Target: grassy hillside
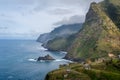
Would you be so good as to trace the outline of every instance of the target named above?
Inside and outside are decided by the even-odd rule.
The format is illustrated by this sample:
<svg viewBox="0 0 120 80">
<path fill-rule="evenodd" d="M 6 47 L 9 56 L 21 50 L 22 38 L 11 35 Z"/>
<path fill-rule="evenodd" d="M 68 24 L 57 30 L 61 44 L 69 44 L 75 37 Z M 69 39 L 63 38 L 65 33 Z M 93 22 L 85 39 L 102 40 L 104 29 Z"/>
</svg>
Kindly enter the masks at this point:
<svg viewBox="0 0 120 80">
<path fill-rule="evenodd" d="M 105 0 L 103 4 L 101 5 L 104 6 L 104 10 L 115 24 L 119 29 L 120 27 L 120 21 L 119 23 L 120 19 L 120 0 Z"/>
<path fill-rule="evenodd" d="M 66 66 L 59 67 L 61 68 L 57 70 L 55 70 L 53 71 L 48 73 L 45 80 L 120 80 L 120 61 L 118 59 L 114 59 L 111 61 L 112 60 L 107 60 L 103 62 L 99 63 L 95 62 L 92 62 L 90 66 L 90 69 L 85 69 L 84 65 L 79 63 L 73 63 Z M 69 71 L 66 70 L 69 69 Z"/>
<path fill-rule="evenodd" d="M 77 36 L 77 37 L 70 48 L 68 50 L 68 54 L 65 58 L 69 59 L 74 58 L 95 58 L 107 56 L 108 53 L 112 53 L 116 55 L 120 54 L 120 32 L 119 28 L 115 25 L 114 21 L 109 17 L 108 13 L 106 13 L 105 9 L 107 8 L 103 6 L 103 3 L 104 3 L 104 6 L 106 1 L 105 1 L 101 3 L 98 4 L 94 3 L 92 3 L 88 12 L 86 16 L 86 20 L 83 26 L 83 28 L 79 33 Z M 112 0 L 110 0 L 111 2 L 112 4 Z M 114 16 L 116 16 L 115 14 Z M 120 8 L 119 9 L 120 11 Z"/>
<path fill-rule="evenodd" d="M 75 34 L 68 37 L 64 38 L 66 37 L 56 37 L 55 39 L 48 41 L 48 42 L 45 47 L 49 50 L 56 51 L 66 51 L 69 46 L 71 45 L 75 38 L 75 35 Z"/>
</svg>

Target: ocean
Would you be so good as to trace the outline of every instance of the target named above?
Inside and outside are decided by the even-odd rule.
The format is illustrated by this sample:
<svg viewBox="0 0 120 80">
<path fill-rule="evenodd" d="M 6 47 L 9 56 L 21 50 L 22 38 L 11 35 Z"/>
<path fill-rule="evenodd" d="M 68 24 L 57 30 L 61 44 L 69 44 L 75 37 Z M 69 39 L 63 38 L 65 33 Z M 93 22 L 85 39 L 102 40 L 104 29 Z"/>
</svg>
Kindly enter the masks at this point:
<svg viewBox="0 0 120 80">
<path fill-rule="evenodd" d="M 45 77 L 47 73 L 53 70 L 58 69 L 60 64 L 67 64 L 69 61 L 62 59 L 65 55 L 65 53 L 63 52 L 55 52 L 49 51 L 43 48 L 40 43 L 37 42 L 33 40 L 0 40 L 0 80 L 44 80 Z M 40 56 L 44 56 L 48 54 L 52 56 L 52 57 L 56 59 L 57 60 L 51 61 L 46 61 L 38 62 L 35 60 L 33 59 L 37 59 Z"/>
</svg>

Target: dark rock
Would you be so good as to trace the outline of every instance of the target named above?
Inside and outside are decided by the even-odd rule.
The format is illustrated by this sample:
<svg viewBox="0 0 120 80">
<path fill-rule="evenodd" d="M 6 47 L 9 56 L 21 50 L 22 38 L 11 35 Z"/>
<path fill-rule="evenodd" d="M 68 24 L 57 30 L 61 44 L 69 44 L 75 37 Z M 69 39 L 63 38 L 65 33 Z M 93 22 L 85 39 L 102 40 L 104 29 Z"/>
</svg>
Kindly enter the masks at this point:
<svg viewBox="0 0 120 80">
<path fill-rule="evenodd" d="M 76 62 L 82 62 L 86 60 L 83 58 L 77 58 L 71 57 L 66 55 L 63 59 L 65 59 Z"/>
<path fill-rule="evenodd" d="M 56 59 L 52 58 L 49 54 L 43 57 L 40 57 L 36 60 L 38 61 L 43 60 L 54 60 Z"/>
</svg>

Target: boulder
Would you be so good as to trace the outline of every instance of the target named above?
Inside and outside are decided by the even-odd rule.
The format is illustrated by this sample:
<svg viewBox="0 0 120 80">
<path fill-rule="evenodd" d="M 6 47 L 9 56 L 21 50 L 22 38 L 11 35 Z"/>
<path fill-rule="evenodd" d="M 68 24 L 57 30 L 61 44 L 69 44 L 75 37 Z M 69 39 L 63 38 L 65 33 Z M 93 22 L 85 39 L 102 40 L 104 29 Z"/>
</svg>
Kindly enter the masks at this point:
<svg viewBox="0 0 120 80">
<path fill-rule="evenodd" d="M 47 55 L 43 57 L 39 57 L 37 60 L 37 61 L 44 60 L 56 60 L 48 54 L 49 55 Z"/>
</svg>

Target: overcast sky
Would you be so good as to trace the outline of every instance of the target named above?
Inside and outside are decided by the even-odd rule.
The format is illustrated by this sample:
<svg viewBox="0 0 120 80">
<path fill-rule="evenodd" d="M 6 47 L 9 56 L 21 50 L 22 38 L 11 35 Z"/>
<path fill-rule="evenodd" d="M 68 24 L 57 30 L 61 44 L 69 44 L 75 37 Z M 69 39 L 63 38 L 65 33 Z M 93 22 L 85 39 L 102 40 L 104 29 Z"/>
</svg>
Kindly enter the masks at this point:
<svg viewBox="0 0 120 80">
<path fill-rule="evenodd" d="M 0 38 L 22 38 L 35 39 L 40 35 L 38 34 L 49 32 L 59 25 L 65 24 L 69 24 L 78 23 L 84 22 L 85 15 L 89 8 L 90 3 L 94 1 L 97 2 L 102 1 L 100 0 L 0 0 Z"/>
</svg>

